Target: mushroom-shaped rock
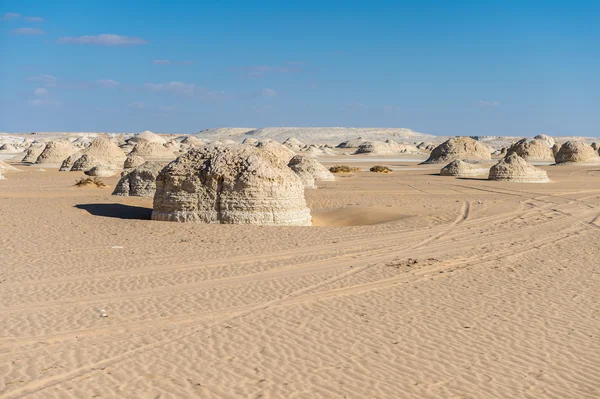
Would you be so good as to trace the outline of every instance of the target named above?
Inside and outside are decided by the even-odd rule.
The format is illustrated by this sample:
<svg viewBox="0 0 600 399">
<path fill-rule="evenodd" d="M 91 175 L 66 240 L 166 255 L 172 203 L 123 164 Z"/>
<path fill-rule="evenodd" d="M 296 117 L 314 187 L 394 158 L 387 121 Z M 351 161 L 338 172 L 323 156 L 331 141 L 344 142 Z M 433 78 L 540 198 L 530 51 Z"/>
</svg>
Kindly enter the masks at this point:
<svg viewBox="0 0 600 399">
<path fill-rule="evenodd" d="M 109 136 L 105 135 L 100 135 L 85 149 L 67 158 L 62 164 L 60 168 L 61 171 L 86 171 L 91 169 L 95 166 L 101 165 L 116 170 L 121 169 L 126 157 L 124 153 L 115 142 L 111 140 Z"/>
<path fill-rule="evenodd" d="M 83 173 L 89 176 L 102 177 L 110 177 L 115 175 L 116 171 L 115 170 L 108 167 L 101 165 L 97 165 L 99 166 L 95 166 L 89 170 Z"/>
<path fill-rule="evenodd" d="M 305 185 L 305 188 L 316 188 L 315 181 L 334 181 L 335 177 L 333 175 L 325 166 L 313 159 L 301 155 L 297 155 L 292 158 L 288 164 L 288 165 L 302 180 Z"/>
<path fill-rule="evenodd" d="M 488 179 L 496 181 L 518 182 L 525 183 L 545 183 L 550 181 L 546 171 L 536 167 L 530 164 L 518 155 L 514 153 L 509 155 L 490 168 Z"/>
<path fill-rule="evenodd" d="M 303 184 L 293 171 L 277 157 L 270 152 L 246 145 L 231 145 L 190 150 L 166 166 L 160 173 L 156 181 L 156 189 L 152 219 L 170 221 L 220 224 L 297 225 L 311 225 L 310 211 L 306 206 Z"/>
<path fill-rule="evenodd" d="M 469 137 L 454 137 L 437 146 L 431 153 L 428 159 L 423 164 L 446 163 L 455 160 L 477 161 L 486 160 L 491 160 L 491 151 L 490 147 L 480 142 Z"/>
<path fill-rule="evenodd" d="M 126 170 L 121 173 L 121 177 L 114 190 L 112 195 L 127 196 L 154 197 L 156 189 L 156 184 L 157 176 L 167 163 L 155 162 L 146 162 L 134 168 Z"/>
<path fill-rule="evenodd" d="M 507 155 L 515 153 L 527 161 L 532 162 L 550 162 L 554 161 L 554 156 L 550 145 L 549 147 L 546 142 L 538 139 L 533 140 L 528 142 L 527 139 L 522 139 L 510 146 L 507 151 Z"/>
<path fill-rule="evenodd" d="M 455 160 L 450 163 L 440 170 L 440 176 L 452 176 L 460 178 L 469 177 L 486 176 L 489 172 L 489 165 L 484 164 L 480 163 L 474 163 L 468 162 L 461 160 Z"/>
<path fill-rule="evenodd" d="M 162 137 L 152 132 L 147 130 L 147 131 L 142 132 L 133 136 L 127 140 L 125 140 L 129 143 L 150 142 L 152 142 L 162 144 L 166 144 L 167 141 Z"/>
<path fill-rule="evenodd" d="M 534 140 L 538 140 L 545 144 L 547 147 L 551 148 L 554 146 L 555 142 L 555 141 L 552 137 L 545 134 L 539 134 L 541 135 L 536 135 L 534 138 Z"/>
<path fill-rule="evenodd" d="M 134 155 L 129 154 L 124 162 L 123 168 L 126 169 L 131 169 L 141 165 L 146 162 L 144 158 L 140 156 L 134 154 Z"/>
<path fill-rule="evenodd" d="M 556 154 L 555 158 L 556 164 L 567 163 L 600 163 L 600 158 L 598 153 L 589 145 L 580 141 L 566 141 L 560 148 Z"/>
</svg>

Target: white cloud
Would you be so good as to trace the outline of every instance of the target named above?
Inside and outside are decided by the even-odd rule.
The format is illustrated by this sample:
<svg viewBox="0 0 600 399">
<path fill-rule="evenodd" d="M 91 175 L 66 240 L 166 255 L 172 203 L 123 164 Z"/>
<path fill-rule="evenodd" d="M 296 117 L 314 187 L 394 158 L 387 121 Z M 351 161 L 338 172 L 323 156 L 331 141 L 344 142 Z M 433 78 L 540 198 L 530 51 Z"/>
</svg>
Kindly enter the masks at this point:
<svg viewBox="0 0 600 399">
<path fill-rule="evenodd" d="M 39 99 L 29 100 L 28 103 L 33 106 L 56 106 L 61 105 L 61 102 L 56 100 L 37 98 Z"/>
<path fill-rule="evenodd" d="M 11 31 L 10 32 L 11 34 L 16 35 L 42 35 L 46 33 L 44 30 L 36 28 L 25 27 L 23 28 L 18 28 Z"/>
<path fill-rule="evenodd" d="M 171 92 L 183 94 L 187 94 L 192 95 L 196 90 L 196 86 L 193 84 L 186 84 L 182 82 L 172 82 L 159 84 L 151 83 L 145 83 L 144 86 L 149 89 L 155 92 Z"/>
<path fill-rule="evenodd" d="M 277 94 L 276 90 L 268 88 L 264 88 L 261 92 L 261 96 L 266 97 L 273 97 L 277 96 Z"/>
<path fill-rule="evenodd" d="M 44 20 L 43 18 L 39 17 L 25 17 L 24 19 L 29 22 L 43 22 Z"/>
<path fill-rule="evenodd" d="M 39 82 L 43 83 L 45 87 L 51 87 L 56 86 L 56 81 L 58 80 L 54 76 L 46 74 L 41 74 L 43 75 L 40 75 L 29 78 L 29 81 Z"/>
<path fill-rule="evenodd" d="M 104 79 L 106 80 L 97 80 L 96 83 L 98 85 L 109 88 L 113 88 L 119 86 L 120 84 L 121 83 L 114 80 L 108 79 Z"/>
<path fill-rule="evenodd" d="M 21 17 L 21 15 L 17 13 L 6 13 L 2 16 L 1 20 L 9 20 L 19 18 Z"/>
<path fill-rule="evenodd" d="M 167 65 L 172 63 L 168 60 L 154 60 L 153 59 L 152 64 L 159 65 Z"/>
<path fill-rule="evenodd" d="M 146 40 L 136 37 L 121 36 L 114 34 L 100 34 L 98 35 L 90 36 L 68 37 L 61 37 L 57 40 L 58 43 L 79 44 L 103 45 L 106 46 L 133 45 L 147 44 Z"/>
<path fill-rule="evenodd" d="M 46 96 L 48 94 L 48 90 L 44 88 L 38 88 L 34 90 L 33 94 L 38 97 Z"/>
</svg>

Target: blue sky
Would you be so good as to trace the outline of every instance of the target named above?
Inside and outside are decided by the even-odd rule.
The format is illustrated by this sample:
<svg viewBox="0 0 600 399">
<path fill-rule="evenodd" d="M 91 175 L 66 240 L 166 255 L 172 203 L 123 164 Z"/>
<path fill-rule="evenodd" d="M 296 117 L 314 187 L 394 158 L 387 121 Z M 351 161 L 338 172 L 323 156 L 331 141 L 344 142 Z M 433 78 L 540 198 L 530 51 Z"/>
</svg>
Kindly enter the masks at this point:
<svg viewBox="0 0 600 399">
<path fill-rule="evenodd" d="M 2 0 L 0 6 L 0 131 L 123 131 L 194 132 L 208 127 L 317 126 L 402 127 L 438 135 L 532 135 L 539 134 L 600 136 L 600 2 L 588 0 L 418 1 L 273 1 L 54 1 Z"/>
</svg>

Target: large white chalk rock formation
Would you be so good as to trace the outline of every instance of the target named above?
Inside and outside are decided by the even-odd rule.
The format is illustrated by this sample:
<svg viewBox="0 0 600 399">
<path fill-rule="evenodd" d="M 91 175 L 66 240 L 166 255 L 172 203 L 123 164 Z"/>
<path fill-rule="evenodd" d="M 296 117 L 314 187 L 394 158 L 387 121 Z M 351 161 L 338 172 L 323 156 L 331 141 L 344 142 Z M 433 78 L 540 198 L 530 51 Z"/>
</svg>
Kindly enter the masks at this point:
<svg viewBox="0 0 600 399">
<path fill-rule="evenodd" d="M 307 226 L 311 224 L 310 210 L 306 206 L 303 184 L 296 174 L 274 154 L 252 146 L 242 145 L 228 145 L 191 150 L 167 165 L 158 175 L 152 215 L 153 220 L 218 224 L 296 225 Z"/>
</svg>

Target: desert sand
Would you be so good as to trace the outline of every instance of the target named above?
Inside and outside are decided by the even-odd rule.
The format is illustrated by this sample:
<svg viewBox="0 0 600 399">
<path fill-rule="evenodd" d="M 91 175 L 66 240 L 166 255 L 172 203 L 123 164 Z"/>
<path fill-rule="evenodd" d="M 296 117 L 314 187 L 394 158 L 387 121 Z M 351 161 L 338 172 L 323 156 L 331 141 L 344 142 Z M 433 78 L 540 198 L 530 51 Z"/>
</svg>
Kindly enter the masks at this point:
<svg viewBox="0 0 600 399">
<path fill-rule="evenodd" d="M 557 398 L 600 398 L 600 167 L 591 165 L 544 166 L 552 183 L 526 184 L 438 176 L 442 165 L 417 165 L 423 159 L 354 157 L 352 165 L 363 171 L 336 175 L 336 181 L 319 182 L 318 189 L 304 191 L 314 226 L 307 227 L 184 224 L 150 220 L 153 198 L 110 196 L 120 176 L 103 178 L 106 188 L 72 186 L 83 172 L 36 171 L 37 167 L 15 164 L 21 171 L 6 171 L 0 186 L 0 316 L 0 398 Z M 390 165 L 393 174 L 367 172 L 371 165 Z M 319 159 L 327 166 L 340 163 L 342 156 Z"/>
</svg>

